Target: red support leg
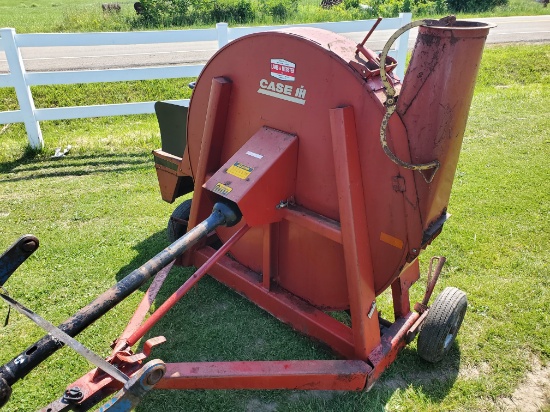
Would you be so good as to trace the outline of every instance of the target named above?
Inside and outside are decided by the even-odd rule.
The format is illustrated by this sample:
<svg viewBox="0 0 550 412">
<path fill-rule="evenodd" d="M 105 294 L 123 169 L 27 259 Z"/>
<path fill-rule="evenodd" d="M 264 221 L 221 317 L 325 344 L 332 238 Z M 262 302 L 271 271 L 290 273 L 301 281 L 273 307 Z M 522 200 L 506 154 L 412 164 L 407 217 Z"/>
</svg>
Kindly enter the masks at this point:
<svg viewBox="0 0 550 412">
<path fill-rule="evenodd" d="M 133 346 L 138 341 L 189 291 L 207 272 L 221 257 L 225 255 L 234 244 L 248 231 L 249 227 L 245 224 L 218 250 L 205 262 L 201 266 L 183 285 L 172 295 L 148 318 L 146 322 L 137 329 L 127 340 L 129 346 Z"/>
<path fill-rule="evenodd" d="M 220 165 L 220 161 L 223 140 L 227 119 L 227 114 L 229 106 L 232 84 L 229 80 L 222 77 L 212 78 L 212 84 L 210 93 L 199 158 L 197 167 L 194 176 L 195 182 L 193 199 L 188 224 L 188 230 L 194 227 L 206 218 L 212 209 L 213 204 L 205 194 L 202 186 L 207 179 L 208 174 L 217 171 Z M 177 263 L 186 266 L 190 266 L 190 253 L 186 253 Z"/>
<path fill-rule="evenodd" d="M 415 259 L 411 264 L 407 265 L 398 278 L 391 284 L 395 319 L 396 320 L 405 316 L 410 312 L 409 288 L 418 280 L 420 276 L 418 259 Z"/>
<path fill-rule="evenodd" d="M 371 351 L 379 345 L 380 341 L 378 315 L 375 304 L 374 276 L 370 251 L 370 244 L 360 161 L 357 140 L 353 107 L 330 109 L 330 118 L 337 190 L 339 202 L 341 230 L 342 234 L 347 280 L 356 357 L 360 359 L 367 359 Z"/>
</svg>

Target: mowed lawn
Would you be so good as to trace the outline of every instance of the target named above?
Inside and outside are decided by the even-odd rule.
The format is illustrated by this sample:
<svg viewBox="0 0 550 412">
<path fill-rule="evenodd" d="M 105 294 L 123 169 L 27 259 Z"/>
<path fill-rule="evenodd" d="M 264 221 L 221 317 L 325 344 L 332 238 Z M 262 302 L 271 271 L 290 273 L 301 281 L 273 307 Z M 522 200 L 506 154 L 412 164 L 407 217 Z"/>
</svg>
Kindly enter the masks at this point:
<svg viewBox="0 0 550 412">
<path fill-rule="evenodd" d="M 550 166 L 550 45 L 495 46 L 485 50 L 449 208 L 452 216 L 439 236 L 423 255 L 423 272 L 431 255 L 445 255 L 448 261 L 435 293 L 447 286 L 457 286 L 468 293 L 469 309 L 458 339 L 449 356 L 438 365 L 427 364 L 417 357 L 415 342 L 408 347 L 370 392 L 353 393 L 290 391 L 159 391 L 148 395 L 137 411 L 473 411 L 513 410 L 514 403 L 522 407 L 538 399 L 543 403 L 550 356 Z M 57 325 L 168 244 L 165 234 L 166 221 L 174 207 L 161 201 L 150 151 L 160 146 L 157 123 L 152 116 L 130 116 L 122 118 L 90 119 L 42 123 L 47 148 L 41 154 L 27 151 L 24 127 L 12 124 L 0 133 L 0 249 L 4 250 L 23 233 L 34 233 L 41 241 L 40 249 L 5 284 L 11 295 Z M 322 346 L 297 333 L 208 277 L 186 296 L 147 336 L 165 335 L 169 340 L 152 354 L 168 362 L 273 359 L 331 359 L 335 356 Z M 62 394 L 65 386 L 92 368 L 89 363 L 65 347 L 17 384 L 5 411 L 34 411 Z M 49 107 L 74 95 L 75 104 L 93 104 L 108 100 L 186 98 L 186 80 L 154 82 L 137 82 L 117 86 L 77 85 L 66 88 L 37 88 L 37 107 Z M 142 289 L 78 337 L 88 347 L 105 357 L 144 293 Z M 0 329 L 0 363 L 5 363 L 43 335 L 43 331 L 21 316 L 12 312 L 7 326 Z M 189 269 L 175 269 L 160 294 L 159 303 L 193 272 Z M 65 159 L 51 160 L 54 148 L 70 145 L 74 147 Z M 6 107 L 14 106 L 13 93 L 0 88 L 0 100 Z M 422 298 L 425 275 L 412 291 L 413 300 Z M 526 389 L 520 397 L 516 388 Z M 0 315 L 8 312 L 3 304 Z"/>
<path fill-rule="evenodd" d="M 146 29 L 156 29 L 138 18 L 134 10 L 134 0 L 0 0 L 0 27 L 14 27 L 18 33 L 41 32 L 80 32 L 103 31 L 124 31 Z M 321 0 L 296 0 L 296 8 L 285 20 L 285 24 L 294 24 L 307 22 L 320 22 L 376 18 L 376 14 L 356 6 L 352 7 L 336 7 L 329 9 L 319 7 Z M 496 7 L 492 10 L 474 15 L 470 13 L 458 13 L 458 17 L 488 17 L 509 16 L 542 15 L 550 14 L 550 8 L 544 8 L 537 0 L 509 0 L 507 5 Z M 249 0 L 255 12 L 253 21 L 243 25 L 261 25 L 280 24 L 282 23 L 260 12 L 261 6 L 266 0 Z M 101 5 L 105 3 L 118 3 L 121 7 L 120 12 L 103 12 Z M 415 15 L 414 18 L 434 18 L 433 9 L 428 8 L 422 12 L 429 15 Z M 204 22 L 195 22 L 190 27 L 204 27 Z M 370 1 L 366 0 L 359 2 L 367 5 Z M 386 10 L 394 10 L 391 6 Z M 382 17 L 392 17 L 387 14 Z M 392 0 L 393 5 L 398 1 Z M 349 5 L 354 3 L 348 0 Z"/>
</svg>

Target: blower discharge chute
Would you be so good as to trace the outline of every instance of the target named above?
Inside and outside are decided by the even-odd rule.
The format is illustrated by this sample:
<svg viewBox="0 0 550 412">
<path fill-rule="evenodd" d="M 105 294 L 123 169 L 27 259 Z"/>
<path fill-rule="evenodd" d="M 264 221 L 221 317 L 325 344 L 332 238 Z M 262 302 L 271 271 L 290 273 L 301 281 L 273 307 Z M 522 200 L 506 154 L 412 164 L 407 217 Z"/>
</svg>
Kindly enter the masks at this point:
<svg viewBox="0 0 550 412">
<path fill-rule="evenodd" d="M 193 199 L 176 207 L 167 229 L 174 243 L 56 328 L 11 298 L 3 298 L 51 333 L 0 368 L 0 394 L 6 403 L 14 383 L 65 343 L 99 366 L 69 386 L 63 396 L 46 407 L 46 411 L 87 410 L 108 395 L 115 394 L 102 410 L 134 407 L 149 389 L 297 389 L 368 390 L 406 344 L 419 333 L 418 352 L 426 361 L 437 362 L 450 350 L 466 311 L 466 294 L 455 288 L 446 288 L 429 307 L 429 301 L 445 259 L 432 258 L 425 297 L 410 310 L 409 288 L 420 278 L 418 256 L 439 233 L 448 216 L 447 207 L 482 51 L 490 25 L 450 18 L 408 24 L 392 37 L 380 55 L 337 34 L 318 29 L 302 28 L 254 34 L 237 39 L 218 51 L 206 65 L 194 87 L 189 109 L 159 102 L 156 106 L 163 146 L 153 154 L 163 200 L 170 202 L 194 190 Z M 344 360 L 165 363 L 157 359 L 143 364 L 154 346 L 164 341 L 163 336 L 147 340 L 140 354 L 131 349 L 206 272 L 286 323 L 333 348 Z M 72 338 L 152 277 L 156 276 L 143 301 L 107 359 L 97 359 Z M 173 263 L 200 268 L 144 322 L 150 305 Z M 404 82 L 391 73 L 398 63 L 387 55 L 394 39 L 415 25 L 420 29 Z M 16 263 L 3 266 L 2 284 L 38 245 L 37 238 L 24 237 L 4 254 Z M 376 298 L 391 286 L 394 320 L 383 319 L 377 308 Z M 330 311 L 347 311 L 351 318 L 351 327 L 330 316 Z"/>
</svg>

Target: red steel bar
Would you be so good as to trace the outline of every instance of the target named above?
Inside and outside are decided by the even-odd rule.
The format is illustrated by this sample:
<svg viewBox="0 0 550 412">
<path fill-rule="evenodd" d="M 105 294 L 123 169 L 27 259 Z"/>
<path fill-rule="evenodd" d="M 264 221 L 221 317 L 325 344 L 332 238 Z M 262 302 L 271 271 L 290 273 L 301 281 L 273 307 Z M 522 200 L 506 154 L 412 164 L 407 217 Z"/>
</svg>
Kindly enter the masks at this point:
<svg viewBox="0 0 550 412">
<path fill-rule="evenodd" d="M 430 263 L 428 276 L 427 283 L 427 288 L 422 303 L 423 306 L 426 306 L 428 303 L 432 294 L 438 279 L 444 265 L 446 261 L 446 258 L 442 256 L 438 257 L 432 257 Z M 434 271 L 433 269 L 433 264 L 436 259 L 438 261 Z"/>
<path fill-rule="evenodd" d="M 367 376 L 373 370 L 366 362 L 355 360 L 313 360 L 295 361 L 257 361 L 184 363 L 166 364 L 167 372 L 154 389 L 288 389 L 311 390 L 345 390 L 360 391 L 365 387 Z"/>
<path fill-rule="evenodd" d="M 275 277 L 278 271 L 277 266 L 277 248 L 278 244 L 277 240 L 278 234 L 278 223 L 264 224 L 263 247 L 263 276 L 263 287 L 269 291 L 271 283 L 271 279 Z"/>
<path fill-rule="evenodd" d="M 340 217 L 349 298 L 355 349 L 355 355 L 360 359 L 367 359 L 370 353 L 380 342 L 378 316 L 375 303 L 374 274 L 368 230 L 367 216 L 357 137 L 355 126 L 354 107 L 348 106 L 330 110 L 330 118 L 332 142 Z"/>
<path fill-rule="evenodd" d="M 273 284 L 268 292 L 263 286 L 261 276 L 228 257 L 223 256 L 214 264 L 209 274 L 222 283 L 235 290 L 280 320 L 291 325 L 295 329 L 324 342 L 337 352 L 347 358 L 355 358 L 352 331 L 349 327 L 322 311 L 291 294 Z M 196 267 L 213 256 L 213 249 L 209 247 L 203 247 L 194 253 Z"/>
<path fill-rule="evenodd" d="M 420 316 L 417 312 L 411 312 L 406 316 L 399 319 L 388 328 L 388 330 L 382 337 L 380 345 L 369 355 L 369 359 L 374 367 L 373 372 L 369 374 L 366 387 L 368 391 L 380 376 L 384 370 L 386 370 L 396 358 L 401 349 L 407 345 L 407 335 Z"/>
<path fill-rule="evenodd" d="M 158 272 L 139 305 L 134 314 L 128 323 L 127 326 L 117 341 L 112 353 L 114 355 L 124 347 L 126 346 L 126 342 L 129 336 L 130 336 L 138 329 L 150 308 L 174 263 L 174 261 L 160 271 Z"/>
<path fill-rule="evenodd" d="M 212 78 L 207 110 L 207 119 L 204 125 L 200 147 L 200 155 L 198 159 L 198 164 L 195 168 L 195 187 L 188 225 L 189 230 L 202 221 L 207 215 L 205 211 L 210 211 L 211 205 L 206 206 L 202 203 L 207 200 L 203 195 L 203 191 L 202 186 L 206 180 L 207 174 L 215 171 L 219 168 L 221 149 L 221 141 L 220 136 L 223 136 L 226 125 L 229 100 L 231 93 L 232 83 L 227 79 L 220 77 Z"/>
<path fill-rule="evenodd" d="M 378 17 L 376 21 L 371 28 L 363 40 L 358 46 L 362 47 L 364 46 L 366 42 L 370 37 L 379 24 L 382 20 L 382 17 Z M 359 47 L 358 48 L 358 49 L 356 52 L 356 54 L 359 50 Z"/>
<path fill-rule="evenodd" d="M 288 221 L 297 224 L 304 228 L 329 239 L 337 243 L 342 244 L 342 236 L 340 228 L 340 223 L 299 206 L 292 205 L 284 209 L 284 218 Z"/>
<path fill-rule="evenodd" d="M 249 226 L 245 224 L 219 249 L 171 296 L 145 321 L 143 325 L 132 334 L 128 339 L 128 345 L 132 346 L 148 332 L 197 282 L 198 282 L 217 261 L 229 251 L 230 247 L 234 245 L 248 230 Z"/>
</svg>

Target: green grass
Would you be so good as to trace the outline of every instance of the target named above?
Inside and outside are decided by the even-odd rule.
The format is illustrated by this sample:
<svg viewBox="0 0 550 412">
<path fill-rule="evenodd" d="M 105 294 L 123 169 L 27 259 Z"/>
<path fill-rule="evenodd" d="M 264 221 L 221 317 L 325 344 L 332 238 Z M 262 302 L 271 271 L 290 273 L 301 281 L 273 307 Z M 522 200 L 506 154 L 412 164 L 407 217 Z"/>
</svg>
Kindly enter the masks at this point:
<svg viewBox="0 0 550 412">
<path fill-rule="evenodd" d="M 80 0 L 0 0 L 0 27 L 14 27 L 18 33 L 39 32 L 51 32 L 62 31 L 65 26 L 70 31 L 98 31 L 127 30 L 129 26 L 129 19 L 134 17 L 132 2 L 122 2 L 122 12 L 104 14 L 100 5 L 106 1 Z"/>
<path fill-rule="evenodd" d="M 118 2 L 122 8 L 120 13 L 102 13 L 101 4 L 107 1 L 98 0 L 0 0 L 0 27 L 14 27 L 18 33 L 39 32 L 81 32 L 104 31 L 127 31 L 142 28 L 137 20 L 133 7 L 134 1 L 123 0 Z M 320 0 L 299 0 L 297 11 L 284 23 L 291 24 L 309 22 L 316 22 L 367 19 L 375 17 L 359 9 L 346 9 L 339 7 L 328 10 L 319 7 Z M 487 17 L 522 15 L 545 15 L 550 14 L 550 7 L 543 8 L 541 4 L 533 0 L 510 0 L 507 6 L 496 8 L 492 11 L 478 14 L 474 16 Z M 244 25 L 280 24 L 269 17 L 258 15 L 253 23 Z M 459 14 L 459 17 L 474 17 L 470 14 Z M 438 17 L 433 15 L 427 16 L 414 16 L 415 18 L 430 17 Z M 195 25 L 191 27 L 205 27 L 200 25 Z M 369 4 L 366 0 L 362 3 Z M 255 0 L 254 4 L 261 0 Z"/>
<path fill-rule="evenodd" d="M 496 17 L 517 16 L 546 15 L 550 14 L 550 9 L 542 7 L 541 3 L 531 0 L 509 0 L 509 5 L 496 7 L 494 10 L 481 13 L 471 14 L 464 13 L 457 15 L 465 18 L 468 17 Z"/>
<path fill-rule="evenodd" d="M 467 291 L 470 307 L 455 346 L 443 363 L 431 366 L 418 359 L 414 343 L 406 349 L 369 393 L 287 391 L 160 391 L 150 394 L 137 411 L 322 411 L 496 411 L 499 398 L 511 395 L 536 358 L 545 365 L 550 361 L 550 277 L 550 184 L 548 163 L 550 149 L 550 45 L 492 47 L 485 50 L 449 208 L 452 217 L 441 234 L 423 256 L 424 271 L 429 256 L 443 254 L 449 259 L 436 292 L 450 285 Z M 6 283 L 11 294 L 54 323 L 59 323 L 167 245 L 164 230 L 173 206 L 161 201 L 150 151 L 160 146 L 155 118 L 146 115 L 42 123 L 47 149 L 41 153 L 28 152 L 24 127 L 13 124 L 0 135 L 0 250 L 5 250 L 20 234 L 33 233 L 41 240 L 41 247 Z M 274 359 L 330 359 L 334 356 L 327 349 L 296 333 L 210 278 L 205 278 L 149 335 L 165 334 L 169 341 L 152 354 L 168 362 L 180 361 Z M 84 85 L 36 89 L 37 107 L 51 107 L 60 104 L 80 104 L 188 97 L 186 79 L 111 85 Z M 16 385 L 6 411 L 32 411 L 60 395 L 68 384 L 90 369 L 90 364 L 65 347 Z M 77 338 L 100 355 L 108 355 L 110 342 L 118 336 L 143 293 L 142 289 Z M 20 315 L 12 314 L 8 327 L 0 329 L 0 365 L 44 334 Z M 174 269 L 158 301 L 166 297 L 190 274 L 190 270 Z M 52 161 L 53 147 L 73 145 L 69 157 Z M 1 89 L 0 100 L 14 106 L 13 96 Z M 424 288 L 421 282 L 412 289 L 413 299 L 420 299 Z"/>
</svg>

